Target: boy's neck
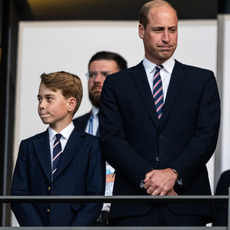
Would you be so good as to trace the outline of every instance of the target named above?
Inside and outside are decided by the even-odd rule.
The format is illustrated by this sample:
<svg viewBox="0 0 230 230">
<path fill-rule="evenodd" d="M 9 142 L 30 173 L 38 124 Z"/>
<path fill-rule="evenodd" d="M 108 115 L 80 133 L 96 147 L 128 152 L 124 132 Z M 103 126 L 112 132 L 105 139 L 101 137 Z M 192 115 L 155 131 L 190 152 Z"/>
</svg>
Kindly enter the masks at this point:
<svg viewBox="0 0 230 230">
<path fill-rule="evenodd" d="M 72 121 L 72 119 L 67 121 L 66 122 L 62 121 L 58 123 L 52 124 L 49 125 L 50 129 L 51 128 L 58 133 L 59 133 L 68 126 L 69 126 Z"/>
</svg>

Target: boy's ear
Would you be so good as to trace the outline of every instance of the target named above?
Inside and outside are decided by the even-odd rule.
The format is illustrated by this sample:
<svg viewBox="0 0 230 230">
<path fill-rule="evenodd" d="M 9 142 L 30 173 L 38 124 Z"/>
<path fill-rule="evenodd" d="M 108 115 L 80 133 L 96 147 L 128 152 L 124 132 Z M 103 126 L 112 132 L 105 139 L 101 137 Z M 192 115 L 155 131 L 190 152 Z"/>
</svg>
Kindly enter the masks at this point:
<svg viewBox="0 0 230 230">
<path fill-rule="evenodd" d="M 68 100 L 68 111 L 70 112 L 74 110 L 77 104 L 77 102 L 75 98 L 74 97 L 70 97 Z"/>
</svg>

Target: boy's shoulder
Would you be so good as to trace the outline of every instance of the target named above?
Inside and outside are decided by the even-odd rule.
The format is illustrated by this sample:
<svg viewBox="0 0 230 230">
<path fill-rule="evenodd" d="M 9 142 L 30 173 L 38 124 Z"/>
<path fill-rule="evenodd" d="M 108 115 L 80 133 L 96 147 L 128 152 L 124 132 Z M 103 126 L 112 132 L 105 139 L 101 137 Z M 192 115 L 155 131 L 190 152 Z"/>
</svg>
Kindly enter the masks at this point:
<svg viewBox="0 0 230 230">
<path fill-rule="evenodd" d="M 80 128 L 76 127 L 75 126 L 69 138 L 71 141 L 72 142 L 78 144 L 78 140 L 81 139 L 88 143 L 89 145 L 90 143 L 92 144 L 96 142 L 100 142 L 99 137 L 94 136 L 87 133 L 83 131 Z M 32 143 L 30 142 L 39 143 L 44 143 L 44 141 L 48 141 L 49 139 L 49 134 L 48 129 L 44 131 L 28 138 L 22 140 L 22 142 L 27 143 Z"/>
<path fill-rule="evenodd" d="M 23 141 L 31 141 L 37 139 L 43 138 L 47 136 L 48 134 L 49 136 L 48 129 L 44 131 L 40 133 L 39 133 L 27 138 L 22 140 Z"/>
<path fill-rule="evenodd" d="M 70 134 L 73 135 L 77 138 L 78 137 L 84 138 L 89 141 L 99 141 L 99 137 L 94 136 L 87 133 L 78 127 L 75 126 L 75 127 L 72 133 Z"/>
</svg>

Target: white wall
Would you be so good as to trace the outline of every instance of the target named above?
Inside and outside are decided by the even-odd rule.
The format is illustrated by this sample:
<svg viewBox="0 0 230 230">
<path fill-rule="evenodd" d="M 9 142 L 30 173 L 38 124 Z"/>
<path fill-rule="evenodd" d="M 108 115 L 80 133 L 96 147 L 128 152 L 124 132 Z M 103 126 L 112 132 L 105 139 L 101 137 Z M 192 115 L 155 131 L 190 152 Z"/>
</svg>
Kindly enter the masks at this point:
<svg viewBox="0 0 230 230">
<path fill-rule="evenodd" d="M 129 67 L 135 65 L 141 61 L 144 55 L 142 41 L 138 36 L 138 21 L 127 22 L 99 21 L 77 21 L 75 22 L 21 22 L 19 25 L 19 43 L 17 83 L 16 121 L 15 130 L 15 140 L 14 144 L 15 148 L 14 154 L 16 159 L 19 144 L 21 140 L 37 133 L 45 130 L 46 126 L 42 123 L 37 113 L 37 94 L 40 81 L 39 76 L 45 72 L 47 73 L 64 70 L 78 75 L 81 79 L 83 84 L 84 92 L 82 104 L 76 116 L 81 115 L 89 111 L 91 107 L 88 98 L 86 76 L 88 62 L 92 55 L 99 51 L 105 50 L 116 52 L 122 55 L 128 62 Z M 186 64 L 194 65 L 210 69 L 216 72 L 217 27 L 217 20 L 204 21 L 192 21 L 179 21 L 179 40 L 178 47 L 175 54 L 176 59 Z M 208 165 L 211 181 L 213 181 L 213 160 L 211 160 Z"/>
<path fill-rule="evenodd" d="M 230 105 L 229 101 L 230 95 L 230 79 L 229 75 L 230 71 L 230 42 L 229 44 L 230 36 L 230 15 L 219 14 L 218 17 L 218 61 L 217 59 L 218 67 L 218 80 L 221 97 L 222 107 L 221 105 L 222 113 L 222 120 L 221 118 L 222 123 L 220 133 L 220 138 L 217 150 L 216 162 L 216 166 L 215 168 L 217 172 L 222 172 L 230 169 L 230 143 L 229 139 L 230 135 Z M 218 175 L 217 178 L 218 180 Z"/>
</svg>

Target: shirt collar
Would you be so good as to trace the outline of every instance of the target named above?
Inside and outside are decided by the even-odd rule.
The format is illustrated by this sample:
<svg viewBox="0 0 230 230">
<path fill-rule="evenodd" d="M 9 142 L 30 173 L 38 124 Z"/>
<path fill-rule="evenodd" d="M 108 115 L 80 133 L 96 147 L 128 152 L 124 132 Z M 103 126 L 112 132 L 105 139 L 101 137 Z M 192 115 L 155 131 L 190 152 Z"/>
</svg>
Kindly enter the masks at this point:
<svg viewBox="0 0 230 230">
<path fill-rule="evenodd" d="M 92 108 L 93 117 L 96 117 L 97 113 L 98 115 L 99 109 L 93 105 Z"/>
<path fill-rule="evenodd" d="M 175 64 L 175 59 L 174 61 L 173 55 L 172 57 L 162 64 L 163 65 L 165 70 L 171 75 Z M 157 65 L 153 63 L 146 59 L 146 57 L 144 57 L 143 61 L 143 65 L 146 71 L 147 75 L 153 72 L 153 71 L 156 66 Z"/>
<path fill-rule="evenodd" d="M 72 121 L 68 126 L 61 131 L 60 134 L 62 134 L 62 137 L 68 140 L 70 135 L 72 132 L 74 128 L 74 125 Z M 57 132 L 51 128 L 49 127 L 48 126 L 49 138 L 50 141 L 54 139 L 56 134 L 57 134 Z"/>
</svg>

